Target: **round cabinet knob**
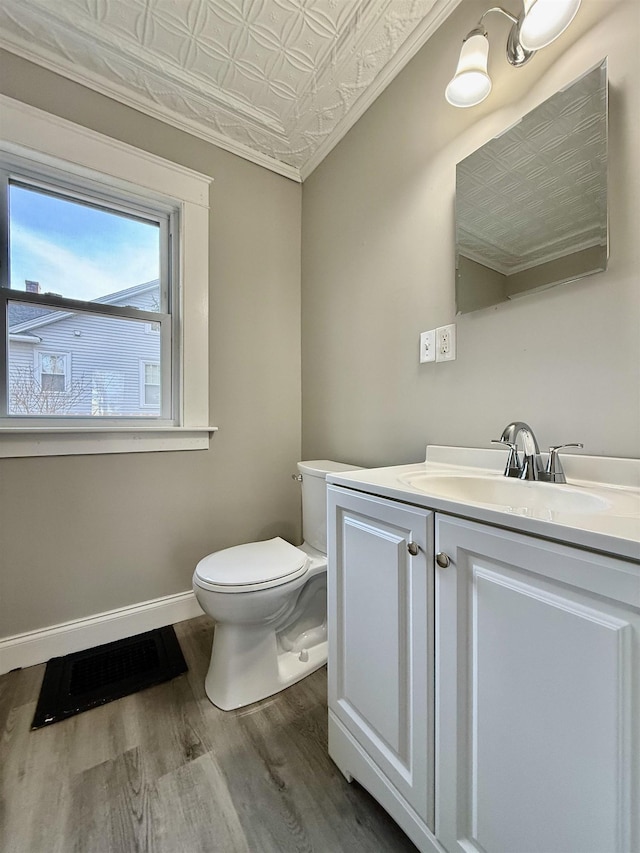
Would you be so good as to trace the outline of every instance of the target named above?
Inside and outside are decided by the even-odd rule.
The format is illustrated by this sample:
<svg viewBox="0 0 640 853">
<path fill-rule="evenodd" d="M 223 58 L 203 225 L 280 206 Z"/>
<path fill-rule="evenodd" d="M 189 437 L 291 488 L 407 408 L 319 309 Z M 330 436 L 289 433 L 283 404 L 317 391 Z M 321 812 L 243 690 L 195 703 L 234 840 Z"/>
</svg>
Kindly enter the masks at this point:
<svg viewBox="0 0 640 853">
<path fill-rule="evenodd" d="M 443 552 L 439 552 L 436 556 L 436 562 L 439 567 L 443 568 L 447 568 L 450 564 L 451 560 L 447 554 Z"/>
<path fill-rule="evenodd" d="M 411 556 L 417 556 L 419 552 L 419 547 L 416 543 L 412 542 L 410 542 L 407 547 L 408 551 Z"/>
</svg>

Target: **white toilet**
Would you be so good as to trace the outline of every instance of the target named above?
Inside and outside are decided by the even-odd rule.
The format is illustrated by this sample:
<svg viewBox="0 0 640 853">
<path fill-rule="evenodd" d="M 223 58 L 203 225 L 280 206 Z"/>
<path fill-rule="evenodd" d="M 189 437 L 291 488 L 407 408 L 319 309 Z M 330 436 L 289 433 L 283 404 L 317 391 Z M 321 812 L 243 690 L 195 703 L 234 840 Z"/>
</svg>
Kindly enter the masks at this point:
<svg viewBox="0 0 640 853">
<path fill-rule="evenodd" d="M 240 545 L 210 554 L 197 564 L 193 577 L 193 588 L 200 607 L 216 621 L 211 660 L 205 683 L 206 693 L 215 705 L 224 710 L 236 709 L 276 693 L 321 667 L 327 659 L 326 596 L 326 473 L 355 470 L 355 466 L 323 460 L 298 463 L 302 487 L 304 543 L 298 548 L 278 537 L 270 540 Z"/>
</svg>

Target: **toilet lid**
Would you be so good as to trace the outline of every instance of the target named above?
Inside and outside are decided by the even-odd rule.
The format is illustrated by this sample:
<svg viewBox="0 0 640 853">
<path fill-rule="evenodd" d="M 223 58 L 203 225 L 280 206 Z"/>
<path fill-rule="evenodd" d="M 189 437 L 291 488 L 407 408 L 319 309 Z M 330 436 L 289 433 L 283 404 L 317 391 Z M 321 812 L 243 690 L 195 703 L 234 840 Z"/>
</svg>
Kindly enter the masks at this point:
<svg viewBox="0 0 640 853">
<path fill-rule="evenodd" d="M 226 588 L 240 588 L 274 586 L 295 579 L 307 570 L 308 555 L 279 537 L 269 540 L 250 543 L 232 547 L 211 554 L 204 558 L 197 564 L 195 572 L 196 577 L 208 584 Z"/>
</svg>

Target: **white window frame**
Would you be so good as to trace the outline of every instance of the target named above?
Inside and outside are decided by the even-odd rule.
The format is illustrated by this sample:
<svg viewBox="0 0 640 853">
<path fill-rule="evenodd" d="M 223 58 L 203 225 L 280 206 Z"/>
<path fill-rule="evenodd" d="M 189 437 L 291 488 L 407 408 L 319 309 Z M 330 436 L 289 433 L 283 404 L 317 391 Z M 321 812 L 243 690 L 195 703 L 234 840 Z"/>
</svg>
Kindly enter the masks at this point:
<svg viewBox="0 0 640 853">
<path fill-rule="evenodd" d="M 180 258 L 177 265 L 179 329 L 175 330 L 177 395 L 172 423 L 103 424 L 71 423 L 71 419 L 60 419 L 60 425 L 0 423 L 0 457 L 200 449 L 208 448 L 210 435 L 216 428 L 209 425 L 208 374 L 208 222 L 210 177 L 203 175 L 4 96 L 0 96 L 0 110 L 3 116 L 0 154 L 31 163 L 35 171 L 60 170 L 77 182 L 98 182 L 115 197 L 133 194 L 151 204 L 173 204 L 179 211 L 178 241 Z M 6 339 L 6 318 L 5 314 L 0 319 L 0 337 Z"/>
<path fill-rule="evenodd" d="M 140 359 L 139 364 L 139 391 L 140 407 L 152 409 L 156 407 L 156 404 L 147 403 L 145 390 L 147 386 L 146 377 L 146 372 L 145 368 L 148 366 L 156 366 L 160 367 L 160 362 L 152 359 Z M 161 399 L 162 397 L 162 384 L 160 381 L 159 386 Z"/>
<path fill-rule="evenodd" d="M 42 369 L 42 362 L 44 357 L 54 356 L 63 360 L 64 368 L 65 386 L 64 390 L 66 391 L 68 387 L 68 382 L 71 378 L 71 367 L 70 363 L 71 357 L 71 353 L 54 350 L 46 349 L 39 349 L 34 351 L 34 368 L 39 382 L 42 386 L 42 376 L 44 375 Z"/>
</svg>

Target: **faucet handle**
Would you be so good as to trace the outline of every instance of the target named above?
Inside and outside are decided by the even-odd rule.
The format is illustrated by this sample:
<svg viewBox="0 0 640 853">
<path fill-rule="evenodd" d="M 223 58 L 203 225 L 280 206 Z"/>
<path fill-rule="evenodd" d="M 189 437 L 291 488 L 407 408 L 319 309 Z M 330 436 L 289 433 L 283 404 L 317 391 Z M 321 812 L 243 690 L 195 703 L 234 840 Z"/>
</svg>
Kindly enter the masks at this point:
<svg viewBox="0 0 640 853">
<path fill-rule="evenodd" d="M 583 443 L 568 443 L 556 446 L 551 446 L 549 450 L 549 454 L 545 471 L 546 479 L 550 482 L 558 483 L 562 484 L 566 483 L 566 478 L 559 455 L 559 451 L 564 448 L 570 447 L 583 448 Z"/>
<path fill-rule="evenodd" d="M 492 439 L 491 443 L 499 444 L 503 447 L 508 448 L 509 452 L 504 472 L 504 476 L 511 477 L 519 477 L 522 470 L 522 465 L 518 454 L 517 445 L 502 438 L 498 439 Z"/>
</svg>

